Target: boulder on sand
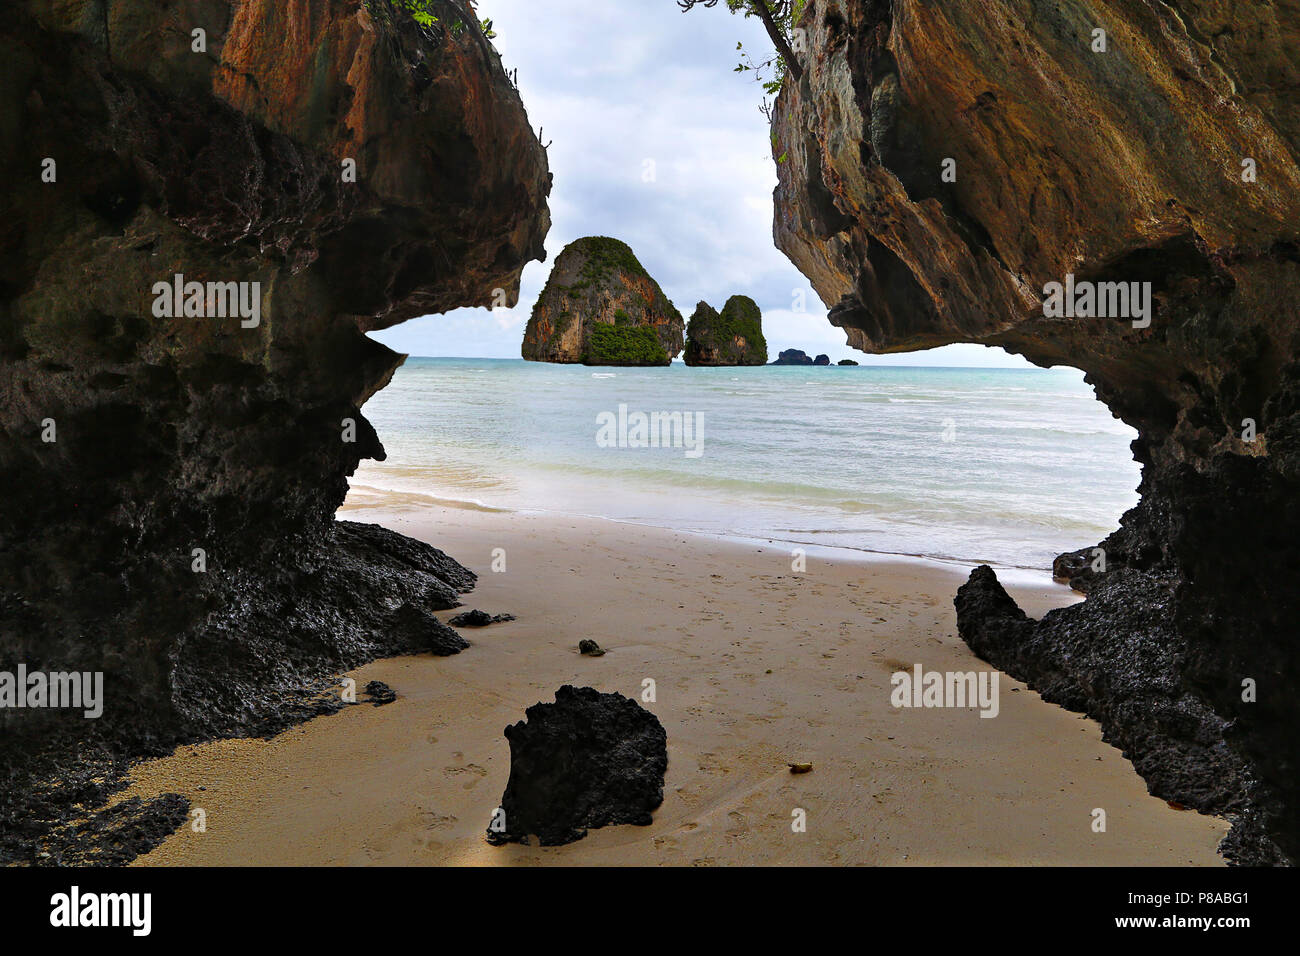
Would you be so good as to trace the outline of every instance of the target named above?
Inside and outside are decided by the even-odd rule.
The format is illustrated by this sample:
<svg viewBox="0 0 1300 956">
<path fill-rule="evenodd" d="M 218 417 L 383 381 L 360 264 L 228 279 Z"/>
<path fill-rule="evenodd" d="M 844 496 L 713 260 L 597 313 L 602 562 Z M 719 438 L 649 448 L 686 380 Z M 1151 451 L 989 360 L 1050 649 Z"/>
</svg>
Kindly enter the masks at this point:
<svg viewBox="0 0 1300 956">
<path fill-rule="evenodd" d="M 667 764 L 666 733 L 657 717 L 634 701 L 619 694 L 565 685 L 556 692 L 554 703 L 538 703 L 526 709 L 526 719 L 504 729 L 511 751 L 510 775 L 497 813 L 487 832 L 488 841 L 496 846 L 511 842 L 526 843 L 535 834 L 543 846 L 563 845 L 583 838 L 588 829 L 621 824 L 650 825 L 653 811 L 661 805 Z"/>
</svg>

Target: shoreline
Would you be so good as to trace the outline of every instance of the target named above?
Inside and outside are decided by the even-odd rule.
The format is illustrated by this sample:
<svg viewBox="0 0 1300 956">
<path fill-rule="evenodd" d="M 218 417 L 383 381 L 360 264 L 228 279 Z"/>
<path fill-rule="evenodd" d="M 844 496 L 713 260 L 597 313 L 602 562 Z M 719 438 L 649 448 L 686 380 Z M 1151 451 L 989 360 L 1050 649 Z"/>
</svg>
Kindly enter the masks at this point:
<svg viewBox="0 0 1300 956">
<path fill-rule="evenodd" d="M 359 686 L 381 679 L 397 692 L 397 701 L 379 708 L 364 703 L 295 727 L 271 739 L 227 739 L 187 747 L 132 767 L 134 782 L 117 799 L 180 792 L 207 815 L 206 833 L 183 827 L 134 865 L 539 865 L 885 864 L 1214 865 L 1227 821 L 1172 809 L 1154 796 L 1094 722 L 1049 704 L 1002 674 L 999 717 L 983 720 L 976 709 L 902 710 L 889 706 L 890 674 L 904 669 L 989 671 L 956 636 L 951 599 L 964 574 L 898 562 L 830 562 L 809 557 L 806 574 L 791 574 L 788 552 L 629 525 L 435 509 L 384 515 L 384 526 L 434 543 L 481 575 L 464 606 L 520 615 L 517 622 L 461 631 L 472 646 L 455 657 L 414 656 L 379 660 L 351 672 Z M 669 758 L 664 801 L 650 827 L 606 827 L 567 847 L 489 846 L 482 837 L 509 774 L 509 751 L 501 729 L 567 682 L 638 697 L 646 677 L 656 680 L 654 710 L 668 730 Z M 1063 585 L 1009 588 L 1035 616 L 1073 595 Z M 579 657 L 576 643 L 592 637 L 610 652 L 600 659 Z M 808 832 L 791 833 L 791 808 L 807 810 Z M 1107 809 L 1108 833 L 1092 833 L 1090 812 Z M 812 761 L 814 772 L 794 778 L 786 763 Z M 376 521 L 377 512 L 346 508 L 340 517 Z M 507 571 L 490 570 L 496 548 L 505 549 Z"/>
<path fill-rule="evenodd" d="M 570 520 L 601 522 L 743 545 L 785 546 L 803 548 L 811 558 L 814 554 L 827 559 L 847 563 L 910 563 L 966 574 L 975 566 L 987 563 L 1004 583 L 1014 579 L 1023 584 L 1056 583 L 1050 571 L 1039 567 L 986 560 L 878 550 L 841 545 L 824 545 L 785 538 L 677 527 L 665 524 L 599 515 L 491 505 L 474 499 L 459 499 L 431 493 L 392 489 L 362 483 L 352 485 L 382 500 L 373 504 L 354 500 L 351 495 L 338 512 L 338 517 L 354 520 L 373 509 L 388 517 L 416 513 L 431 508 L 559 521 Z M 404 502 L 403 507 L 394 507 L 399 502 Z M 1075 592 L 1080 601 L 1084 596 Z"/>
</svg>

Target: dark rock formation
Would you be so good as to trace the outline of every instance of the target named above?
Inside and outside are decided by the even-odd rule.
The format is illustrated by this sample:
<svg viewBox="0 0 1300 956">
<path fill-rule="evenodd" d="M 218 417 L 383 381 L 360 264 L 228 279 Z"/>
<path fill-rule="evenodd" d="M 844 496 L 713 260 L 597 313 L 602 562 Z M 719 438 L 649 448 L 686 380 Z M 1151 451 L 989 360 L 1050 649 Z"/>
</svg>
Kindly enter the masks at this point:
<svg viewBox="0 0 1300 956">
<path fill-rule="evenodd" d="M 311 564 L 293 562 L 271 575 L 263 569 L 231 569 L 215 579 L 210 617 L 181 633 L 165 671 L 168 689 L 162 699 L 121 700 L 115 683 L 131 674 L 124 662 L 105 668 L 105 716 L 94 722 L 60 711 L 1 711 L 0 776 L 10 784 L 0 789 L 0 862 L 30 860 L 50 829 L 80 818 L 79 806 L 99 806 L 122 786 L 123 755 L 166 753 L 175 742 L 219 736 L 271 735 L 311 717 L 334 713 L 342 707 L 335 675 L 379 657 L 420 653 L 453 654 L 468 644 L 429 612 L 457 605 L 458 591 L 472 588 L 474 575 L 436 549 L 377 526 L 337 521 L 327 542 L 310 552 Z M 31 669 L 60 669 L 37 657 Z M 79 787 L 61 781 L 88 776 Z M 34 634 L 40 619 L 26 619 Z"/>
<path fill-rule="evenodd" d="M 586 237 L 569 244 L 558 256 L 547 283 L 533 310 L 522 344 L 522 357 L 530 361 L 607 366 L 666 365 L 683 350 L 684 319 L 625 243 L 606 237 Z"/>
<path fill-rule="evenodd" d="M 596 641 L 589 639 L 581 639 L 578 647 L 579 653 L 585 656 L 603 656 L 606 652 Z"/>
<path fill-rule="evenodd" d="M 1300 66 L 1291 54 L 1300 40 L 1300 20 L 1292 6 L 1254 0 L 1233 5 L 1077 0 L 1045 7 L 1000 0 L 934 5 L 915 0 L 811 0 L 803 17 L 809 48 L 801 81 L 787 82 L 776 107 L 774 149 L 778 157 L 776 242 L 809 278 L 855 349 L 896 352 L 966 341 L 1001 346 L 1038 364 L 1079 366 L 1113 413 L 1137 429 L 1142 500 L 1105 543 L 1108 572 L 1089 587 L 1088 600 L 1029 625 L 1004 612 L 979 625 L 980 602 L 967 608 L 963 630 L 1010 670 L 1078 709 L 1095 713 L 1159 795 L 1189 806 L 1237 815 L 1225 852 L 1240 862 L 1300 858 L 1300 715 L 1297 568 L 1300 562 L 1300 165 Z M 1048 284 L 1077 281 L 1151 283 L 1152 315 L 1062 319 L 1044 315 Z M 1107 30 L 1107 52 L 1093 52 L 1093 29 Z M 1245 681 L 1257 682 L 1257 700 L 1243 699 Z"/>
<path fill-rule="evenodd" d="M 689 366 L 746 366 L 767 364 L 767 343 L 762 332 L 761 310 L 751 298 L 737 294 L 728 300 L 720 314 L 705 302 L 699 303 L 687 326 L 684 362 Z"/>
<path fill-rule="evenodd" d="M 373 679 L 366 684 L 364 691 L 370 703 L 376 707 L 382 706 L 395 701 L 397 696 L 395 691 L 386 683 Z"/>
<path fill-rule="evenodd" d="M 148 800 L 135 797 L 124 800 L 99 813 L 80 817 L 49 832 L 33 845 L 31 857 L 22 861 L 41 866 L 124 866 L 136 857 L 154 849 L 189 820 L 190 802 L 180 794 L 167 794 Z"/>
<path fill-rule="evenodd" d="M 163 750 L 177 740 L 220 734 L 265 733 L 338 705 L 330 675 L 381 654 L 452 647 L 430 612 L 454 606 L 474 576 L 438 551 L 378 529 L 332 520 L 359 459 L 384 457 L 382 444 L 358 409 L 391 378 L 402 358 L 363 334 L 430 312 L 516 299 L 520 270 L 543 253 L 550 179 L 545 158 L 514 88 L 464 0 L 430 0 L 438 21 L 426 30 L 390 0 L 324 0 L 309 7 L 259 0 L 24 2 L 0 20 L 0 119 L 7 145 L 0 157 L 0 559 L 0 669 L 104 671 L 106 705 L 98 722 L 49 711 L 7 711 L 0 746 L 0 859 L 22 858 L 38 827 L 60 819 L 59 793 L 25 810 L 38 776 L 59 764 L 58 753 L 103 753 L 120 777 L 120 756 Z M 179 274 L 186 282 L 223 283 L 189 301 L 200 314 L 168 314 L 160 293 Z M 206 53 L 191 51 L 195 29 L 205 30 Z"/>
<path fill-rule="evenodd" d="M 794 365 L 811 366 L 814 362 L 806 353 L 801 350 L 795 349 L 788 349 L 780 352 L 777 360 L 772 363 L 774 365 Z"/>
<path fill-rule="evenodd" d="M 1052 567 L 1053 578 L 1058 582 L 1067 584 L 1074 590 L 1086 595 L 1105 573 L 1100 567 L 1099 560 L 1101 554 L 1094 554 L 1096 548 L 1085 548 L 1059 555 L 1054 559 Z"/>
<path fill-rule="evenodd" d="M 1192 809 L 1229 815 L 1237 824 L 1225 848 L 1242 863 L 1278 863 L 1286 860 L 1261 833 L 1262 817 L 1254 802 L 1260 784 L 1247 759 L 1230 742 L 1233 732 L 1231 721 L 1218 713 L 1197 689 L 1182 680 L 1179 639 L 1171 614 L 1178 584 L 1172 578 L 1124 569 L 1111 572 L 1091 594 L 1086 626 L 1080 626 L 1072 607 L 1049 612 L 1040 623 L 1029 619 L 1004 590 L 991 569 L 982 565 L 959 590 L 955 601 L 960 635 L 980 657 L 1002 670 L 1022 678 L 1047 701 L 1087 714 L 1102 723 L 1105 739 L 1125 752 L 1153 791 Z"/>
<path fill-rule="evenodd" d="M 488 626 L 492 624 L 514 621 L 516 616 L 509 614 L 490 615 L 486 612 L 476 609 L 459 613 L 449 620 L 449 624 L 455 627 L 473 627 L 478 628 Z"/>
<path fill-rule="evenodd" d="M 387 623 L 388 632 L 393 637 L 404 642 L 404 646 L 418 652 L 427 652 L 439 656 L 450 656 L 458 653 L 470 645 L 454 629 L 442 623 L 430 612 L 426 603 L 404 601 L 391 616 Z"/>
<path fill-rule="evenodd" d="M 831 365 L 829 356 L 825 354 L 818 354 L 812 363 L 815 366 L 827 366 Z"/>
<path fill-rule="evenodd" d="M 849 359 L 844 359 L 836 363 L 840 366 L 848 367 L 849 366 L 858 366 L 859 364 L 857 361 Z"/>
<path fill-rule="evenodd" d="M 563 845 L 585 837 L 588 829 L 621 824 L 648 825 L 663 799 L 664 776 L 667 766 L 666 734 L 658 718 L 628 697 L 565 685 L 556 692 L 555 704 L 539 703 L 527 708 L 525 720 L 504 729 L 511 751 L 511 772 L 500 805 L 504 815 L 504 829 L 489 829 L 488 838 L 491 843 L 526 842 L 535 834 L 543 846 Z"/>
</svg>

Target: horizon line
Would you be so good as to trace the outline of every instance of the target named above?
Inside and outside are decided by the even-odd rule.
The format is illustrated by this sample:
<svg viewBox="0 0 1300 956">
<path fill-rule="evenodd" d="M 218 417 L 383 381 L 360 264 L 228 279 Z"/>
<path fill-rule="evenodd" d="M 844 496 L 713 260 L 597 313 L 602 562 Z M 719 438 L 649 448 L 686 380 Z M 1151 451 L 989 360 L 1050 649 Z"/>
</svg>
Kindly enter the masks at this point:
<svg viewBox="0 0 1300 956">
<path fill-rule="evenodd" d="M 854 359 L 858 367 L 867 368 L 892 368 L 988 371 L 992 370 L 1009 371 L 1050 371 L 1059 369 L 1080 370 L 1068 365 L 1056 365 L 1047 367 L 1033 366 L 1027 368 L 1019 366 L 907 365 L 867 362 Z M 597 368 L 618 368 L 622 367 L 631 368 L 646 367 L 661 368 L 667 366 L 584 366 L 584 363 L 567 363 L 532 361 L 517 357 L 422 355 L 406 353 L 403 358 L 413 359 L 479 361 L 511 361 L 534 365 L 570 365 Z M 843 367 L 834 360 L 827 366 L 800 365 L 779 365 L 771 362 L 756 366 L 712 366 L 710 367 L 753 368 L 768 367 L 813 368 Z M 671 364 L 676 365 L 686 365 L 680 359 L 674 359 Z"/>
</svg>

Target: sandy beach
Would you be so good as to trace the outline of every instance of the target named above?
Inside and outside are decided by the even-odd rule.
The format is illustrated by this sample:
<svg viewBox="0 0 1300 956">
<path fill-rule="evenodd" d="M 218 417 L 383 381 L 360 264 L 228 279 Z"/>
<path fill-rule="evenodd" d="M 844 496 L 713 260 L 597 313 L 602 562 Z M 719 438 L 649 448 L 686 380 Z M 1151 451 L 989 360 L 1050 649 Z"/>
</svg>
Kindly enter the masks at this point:
<svg viewBox="0 0 1300 956">
<path fill-rule="evenodd" d="M 473 645 L 455 658 L 424 656 L 375 661 L 349 676 L 391 684 L 398 700 L 381 708 L 363 703 L 290 730 L 272 740 L 229 740 L 179 748 L 172 756 L 139 764 L 123 797 L 181 792 L 206 813 L 206 833 L 183 828 L 134 865 L 664 865 L 805 864 L 920 865 L 1214 865 L 1227 822 L 1174 808 L 1153 796 L 1119 751 L 1102 742 L 1098 724 L 1050 704 L 1002 674 L 998 717 L 985 720 L 976 709 L 900 709 L 890 705 L 891 674 L 916 667 L 942 671 L 988 671 L 957 637 L 952 599 L 967 569 L 908 560 L 835 560 L 810 552 L 805 573 L 794 573 L 788 546 L 733 541 L 598 520 L 514 514 L 390 501 L 345 508 L 340 517 L 380 523 L 435 544 L 481 575 L 464 606 L 517 614 L 518 621 L 463 632 Z M 650 827 L 611 827 L 565 847 L 489 846 L 483 835 L 509 774 L 509 750 L 501 730 L 566 682 L 641 699 L 644 679 L 655 681 L 656 701 L 647 704 L 667 729 L 669 758 L 664 801 Z M 1008 590 L 1034 616 L 1078 598 L 1063 587 L 1022 575 Z M 581 657 L 579 639 L 593 638 L 609 651 L 603 658 Z M 1106 810 L 1106 833 L 1092 832 L 1095 808 Z M 795 810 L 806 811 L 806 832 L 791 831 Z M 789 762 L 812 762 L 812 773 L 791 775 Z M 505 550 L 506 571 L 491 571 L 497 548 Z"/>
</svg>

